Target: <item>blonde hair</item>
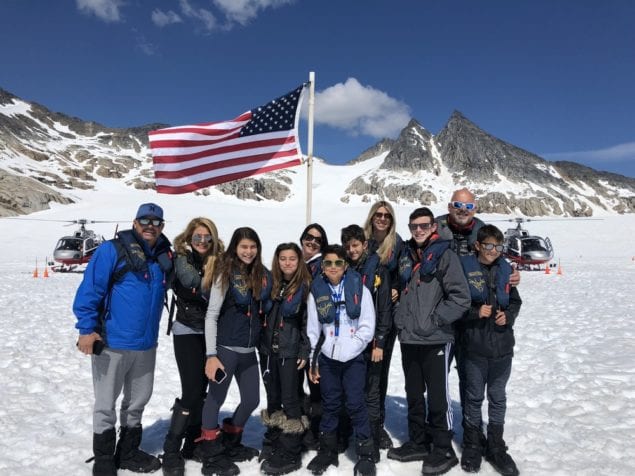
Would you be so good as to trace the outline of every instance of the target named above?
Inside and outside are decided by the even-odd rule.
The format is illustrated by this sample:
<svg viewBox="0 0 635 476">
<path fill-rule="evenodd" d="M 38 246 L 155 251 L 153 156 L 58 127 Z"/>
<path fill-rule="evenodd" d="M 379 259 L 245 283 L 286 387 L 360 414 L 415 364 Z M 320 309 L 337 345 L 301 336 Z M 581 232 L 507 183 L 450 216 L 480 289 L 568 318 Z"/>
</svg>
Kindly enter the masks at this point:
<svg viewBox="0 0 635 476">
<path fill-rule="evenodd" d="M 174 242 L 175 253 L 181 255 L 186 255 L 188 251 L 192 251 L 191 244 L 192 236 L 195 229 L 201 226 L 207 228 L 212 238 L 210 245 L 207 251 L 203 256 L 203 274 L 202 287 L 205 289 L 210 289 L 217 259 L 224 251 L 224 244 L 219 238 L 217 228 L 213 221 L 204 217 L 196 217 L 189 222 L 184 231 L 175 237 Z"/>
<path fill-rule="evenodd" d="M 386 265 L 390 259 L 397 240 L 396 235 L 396 219 L 394 210 L 391 204 L 387 201 L 381 200 L 372 205 L 364 226 L 364 232 L 367 240 L 375 240 L 372 219 L 379 208 L 386 208 L 392 217 L 391 223 L 387 234 L 382 242 L 378 244 L 377 254 L 379 255 L 381 264 Z"/>
</svg>

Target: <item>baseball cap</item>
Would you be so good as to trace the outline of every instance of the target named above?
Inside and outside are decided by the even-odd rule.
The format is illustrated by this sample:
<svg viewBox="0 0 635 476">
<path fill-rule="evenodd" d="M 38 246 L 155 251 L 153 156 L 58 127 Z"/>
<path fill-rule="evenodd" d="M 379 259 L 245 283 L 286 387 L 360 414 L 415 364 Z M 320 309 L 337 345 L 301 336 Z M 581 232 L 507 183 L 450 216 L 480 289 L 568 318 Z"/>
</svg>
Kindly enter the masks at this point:
<svg viewBox="0 0 635 476">
<path fill-rule="evenodd" d="M 159 205 L 152 203 L 146 203 L 139 206 L 135 219 L 146 217 L 155 217 L 163 220 L 163 209 Z"/>
</svg>

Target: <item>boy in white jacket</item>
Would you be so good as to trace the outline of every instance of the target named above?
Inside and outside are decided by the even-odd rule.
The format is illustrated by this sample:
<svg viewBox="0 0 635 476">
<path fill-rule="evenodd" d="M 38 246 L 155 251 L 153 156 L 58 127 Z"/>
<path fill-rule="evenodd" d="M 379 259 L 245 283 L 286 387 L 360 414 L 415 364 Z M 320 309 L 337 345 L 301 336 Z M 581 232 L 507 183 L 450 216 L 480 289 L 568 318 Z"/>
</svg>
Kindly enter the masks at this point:
<svg viewBox="0 0 635 476">
<path fill-rule="evenodd" d="M 365 385 L 366 365 L 363 352 L 374 336 L 375 324 L 375 312 L 371 294 L 363 284 L 360 274 L 347 267 L 345 249 L 338 245 L 329 245 L 323 251 L 322 274 L 314 279 L 307 305 L 307 330 L 311 345 L 311 362 L 310 379 L 320 385 L 323 412 L 320 424 L 320 447 L 317 455 L 306 467 L 315 474 L 321 474 L 332 464 L 338 466 L 337 431 L 342 400 L 345 400 L 347 413 L 351 419 L 355 435 L 358 460 L 355 466 L 355 475 L 375 475 L 375 465 L 372 458 L 373 445 L 365 401 Z"/>
</svg>

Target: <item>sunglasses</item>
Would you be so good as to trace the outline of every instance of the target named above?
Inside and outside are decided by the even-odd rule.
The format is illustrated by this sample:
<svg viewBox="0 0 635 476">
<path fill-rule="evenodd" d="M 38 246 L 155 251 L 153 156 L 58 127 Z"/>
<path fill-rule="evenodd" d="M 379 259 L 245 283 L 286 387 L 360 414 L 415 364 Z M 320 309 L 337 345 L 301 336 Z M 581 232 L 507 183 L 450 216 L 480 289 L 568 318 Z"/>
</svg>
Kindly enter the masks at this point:
<svg viewBox="0 0 635 476">
<path fill-rule="evenodd" d="M 475 203 L 467 202 L 455 201 L 451 203 L 451 204 L 453 208 L 458 209 L 464 208 L 469 211 L 475 209 Z"/>
<path fill-rule="evenodd" d="M 139 218 L 138 220 L 137 218 L 138 223 L 143 226 L 147 226 L 151 224 L 155 227 L 159 227 L 163 225 L 164 221 L 160 219 L 143 218 Z"/>
<path fill-rule="evenodd" d="M 379 219 L 393 220 L 392 219 L 392 215 L 389 213 L 375 212 L 374 214 L 374 218 Z"/>
<path fill-rule="evenodd" d="M 209 244 L 212 240 L 212 236 L 207 234 L 194 234 L 191 240 L 193 244 Z"/>
<path fill-rule="evenodd" d="M 432 223 L 412 223 L 408 225 L 409 230 L 412 232 L 416 231 L 418 229 L 425 230 L 423 231 L 428 230 L 432 228 L 434 224 Z"/>
<path fill-rule="evenodd" d="M 324 260 L 322 261 L 322 265 L 324 268 L 331 267 L 343 268 L 345 265 L 345 260 L 341 259 L 338 259 L 334 260 Z"/>
<path fill-rule="evenodd" d="M 494 249 L 498 252 L 502 252 L 504 249 L 504 245 L 497 245 L 490 243 L 481 243 L 479 242 L 481 247 L 486 250 L 489 251 L 494 250 Z"/>
<path fill-rule="evenodd" d="M 321 245 L 322 243 L 322 238 L 308 233 L 306 233 L 303 238 L 303 241 L 305 241 L 309 242 L 314 241 L 316 244 Z"/>
</svg>

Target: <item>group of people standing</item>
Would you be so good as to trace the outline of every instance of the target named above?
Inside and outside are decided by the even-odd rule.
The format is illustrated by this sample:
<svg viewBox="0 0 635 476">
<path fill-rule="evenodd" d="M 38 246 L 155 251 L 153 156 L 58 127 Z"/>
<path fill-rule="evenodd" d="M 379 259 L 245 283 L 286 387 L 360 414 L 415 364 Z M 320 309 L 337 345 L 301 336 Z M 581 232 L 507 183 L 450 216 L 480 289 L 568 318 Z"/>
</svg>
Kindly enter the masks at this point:
<svg viewBox="0 0 635 476">
<path fill-rule="evenodd" d="M 300 236 L 300 246 L 292 242 L 277 245 L 270 270 L 262 263 L 262 243 L 256 231 L 248 227 L 236 228 L 226 248 L 212 220 L 195 217 L 174 240 L 174 254 L 164 232 L 163 209 L 154 203 L 140 205 L 131 229 L 100 246 L 92 257 L 75 298 L 79 351 L 91 355 L 95 398 L 93 417 L 93 475 L 117 475 L 117 468 L 148 473 L 162 468 L 164 476 L 184 475 L 186 458 L 201 461 L 204 475 L 236 475 L 241 471 L 236 463 L 259 457 L 263 474 L 282 475 L 302 468 L 302 452 L 318 449 L 306 468 L 318 476 L 334 465 L 353 434 L 356 456 L 355 475 L 375 475 L 381 449 L 388 449 L 387 458 L 399 461 L 422 461 L 421 474 L 443 474 L 459 463 L 452 446 L 452 414 L 447 384 L 451 360 L 455 357 L 459 377 L 464 433 L 461 466 L 467 472 L 478 472 L 483 454 L 501 475 L 519 474 L 502 438 L 506 403 L 505 386 L 509 378 L 514 344 L 513 325 L 521 304 L 516 287 L 520 275 L 501 258 L 503 237 L 498 229 L 477 219 L 475 196 L 465 188 L 454 192 L 446 215 L 436 218 L 427 207 L 416 208 L 409 216 L 410 239 L 405 241 L 397 234 L 394 208 L 384 200 L 372 205 L 364 226 L 350 225 L 341 230 L 341 244 L 330 244 L 323 226 L 316 223 L 307 226 Z M 141 450 L 141 415 L 152 393 L 159 322 L 168 288 L 173 290 L 169 324 L 181 385 L 180 399 L 176 397 L 161 459 Z M 395 448 L 385 428 L 385 404 L 392 351 L 399 338 L 408 412 L 408 441 Z M 266 428 L 261 451 L 242 444 L 243 429 L 258 405 L 262 377 L 268 401 L 260 416 Z M 241 397 L 231 417 L 219 421 L 219 415 L 234 377 Z M 483 434 L 481 412 L 486 387 L 489 406 L 487 435 Z M 116 401 L 122 393 L 119 439 L 116 435 Z M 310 392 L 305 397 L 305 378 Z"/>
</svg>

